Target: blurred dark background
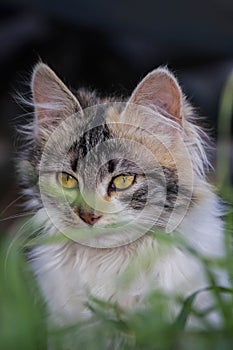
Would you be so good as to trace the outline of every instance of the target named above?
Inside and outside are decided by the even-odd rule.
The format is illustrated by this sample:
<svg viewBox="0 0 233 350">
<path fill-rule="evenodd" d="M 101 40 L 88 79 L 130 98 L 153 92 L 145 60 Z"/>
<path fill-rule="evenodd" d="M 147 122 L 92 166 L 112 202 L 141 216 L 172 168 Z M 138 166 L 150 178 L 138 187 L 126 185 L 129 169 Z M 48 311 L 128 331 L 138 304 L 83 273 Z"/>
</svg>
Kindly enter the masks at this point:
<svg viewBox="0 0 233 350">
<path fill-rule="evenodd" d="M 205 116 L 204 123 L 211 131 L 213 138 L 217 137 L 217 120 L 221 93 L 227 78 L 233 68 L 233 0 L 169 0 L 146 0 L 142 1 L 124 0 L 95 1 L 87 0 L 63 0 L 9 1 L 5 0 L 0 2 L 0 103 L 1 107 L 0 142 L 0 218 L 4 228 L 8 227 L 12 220 L 4 220 L 20 211 L 18 205 L 20 199 L 10 206 L 11 202 L 17 200 L 19 193 L 13 160 L 17 151 L 18 136 L 16 132 L 16 127 L 28 121 L 25 112 L 14 100 L 16 90 L 28 95 L 30 76 L 34 65 L 40 59 L 51 66 L 68 85 L 74 88 L 82 86 L 96 88 L 101 95 L 109 94 L 128 95 L 144 75 L 159 65 L 168 65 L 177 75 L 185 93 L 197 108 L 201 116 Z"/>
</svg>

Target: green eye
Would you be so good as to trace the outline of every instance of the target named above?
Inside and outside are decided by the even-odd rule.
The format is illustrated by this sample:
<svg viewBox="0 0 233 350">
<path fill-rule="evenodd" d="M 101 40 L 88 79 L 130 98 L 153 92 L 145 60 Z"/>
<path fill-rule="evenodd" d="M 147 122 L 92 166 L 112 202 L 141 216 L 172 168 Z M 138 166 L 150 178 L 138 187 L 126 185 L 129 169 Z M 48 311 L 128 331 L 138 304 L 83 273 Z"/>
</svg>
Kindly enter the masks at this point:
<svg viewBox="0 0 233 350">
<path fill-rule="evenodd" d="M 135 175 L 121 175 L 114 178 L 114 179 L 112 183 L 115 188 L 115 189 L 120 190 L 125 190 L 129 188 L 133 183 L 135 179 Z"/>
<path fill-rule="evenodd" d="M 78 183 L 77 179 L 76 179 L 72 176 L 64 172 L 61 172 L 57 174 L 57 180 L 58 182 L 63 188 L 68 189 L 73 189 L 78 187 Z"/>
</svg>

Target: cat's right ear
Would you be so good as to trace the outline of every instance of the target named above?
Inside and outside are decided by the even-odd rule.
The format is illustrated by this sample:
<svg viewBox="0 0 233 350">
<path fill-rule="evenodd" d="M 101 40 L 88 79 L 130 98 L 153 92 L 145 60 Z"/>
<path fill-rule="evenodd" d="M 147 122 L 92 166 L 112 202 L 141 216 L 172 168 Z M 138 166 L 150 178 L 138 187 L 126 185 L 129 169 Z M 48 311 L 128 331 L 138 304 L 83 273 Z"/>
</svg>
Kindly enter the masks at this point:
<svg viewBox="0 0 233 350">
<path fill-rule="evenodd" d="M 157 111 L 169 120 L 171 120 L 182 126 L 183 121 L 182 114 L 183 97 L 181 89 L 177 80 L 173 74 L 166 68 L 157 68 L 151 72 L 141 81 L 132 94 L 128 102 L 128 105 L 139 105 L 152 108 Z"/>
<path fill-rule="evenodd" d="M 77 99 L 67 87 L 55 73 L 46 64 L 42 63 L 38 63 L 35 67 L 32 76 L 31 87 L 33 99 L 33 103 L 35 112 L 36 119 L 40 121 L 53 122 L 57 120 L 58 122 L 71 115 L 75 113 L 82 113 L 82 109 Z"/>
</svg>

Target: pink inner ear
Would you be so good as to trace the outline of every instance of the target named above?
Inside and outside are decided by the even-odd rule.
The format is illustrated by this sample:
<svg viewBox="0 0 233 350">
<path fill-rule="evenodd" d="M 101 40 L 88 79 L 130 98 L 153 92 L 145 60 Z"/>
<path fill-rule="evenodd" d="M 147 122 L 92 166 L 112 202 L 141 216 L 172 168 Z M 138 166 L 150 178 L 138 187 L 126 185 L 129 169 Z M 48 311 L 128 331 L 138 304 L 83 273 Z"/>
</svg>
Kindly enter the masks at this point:
<svg viewBox="0 0 233 350">
<path fill-rule="evenodd" d="M 38 119 L 59 117 L 60 118 L 72 114 L 76 111 L 81 111 L 81 107 L 75 96 L 71 92 L 52 70 L 46 65 L 42 63 L 39 63 L 34 70 L 31 84 L 35 108 L 36 115 Z"/>
<path fill-rule="evenodd" d="M 53 118 L 59 112 L 61 112 L 61 106 L 59 109 L 59 106 L 56 107 L 56 102 L 49 99 L 49 96 L 44 95 L 46 94 L 41 94 L 39 89 L 38 88 L 36 96 L 34 96 L 35 109 L 38 120 L 39 119 L 47 118 L 45 119 Z M 46 90 L 47 89 L 43 90 L 46 91 Z"/>
<path fill-rule="evenodd" d="M 180 123 L 181 121 L 181 117 L 180 115 L 181 109 L 179 97 L 178 99 L 176 95 L 173 95 L 173 89 L 169 90 L 171 91 L 166 91 L 158 93 L 156 93 L 156 96 L 154 100 L 154 104 L 159 107 L 157 109 L 161 109 L 161 113 L 165 115 L 167 117 L 176 121 Z"/>
<path fill-rule="evenodd" d="M 48 92 L 46 95 L 46 86 L 43 85 L 43 82 L 41 85 L 40 82 L 34 82 L 33 90 L 33 94 L 35 106 L 37 111 L 43 112 L 45 115 L 46 113 L 46 111 L 42 111 L 46 109 L 35 105 L 43 104 L 41 105 L 45 104 L 45 105 L 50 103 L 51 102 L 49 99 Z"/>
<path fill-rule="evenodd" d="M 181 104 L 182 96 L 181 90 L 175 78 L 167 71 L 163 69 L 157 69 L 151 73 L 146 76 L 138 86 L 133 93 L 131 98 L 129 102 L 138 104 L 146 106 L 152 106 L 156 107 L 159 111 L 161 113 L 168 118 L 182 124 L 181 108 Z"/>
<path fill-rule="evenodd" d="M 37 72 L 37 76 L 35 76 L 33 81 L 32 88 L 36 114 L 38 119 L 49 118 L 53 118 L 56 113 L 61 110 L 61 100 L 59 107 L 58 100 L 64 98 L 64 106 L 66 102 L 66 97 L 62 90 L 59 86 L 59 81 L 56 85 L 51 79 L 51 77 L 46 74 L 43 75 Z"/>
</svg>

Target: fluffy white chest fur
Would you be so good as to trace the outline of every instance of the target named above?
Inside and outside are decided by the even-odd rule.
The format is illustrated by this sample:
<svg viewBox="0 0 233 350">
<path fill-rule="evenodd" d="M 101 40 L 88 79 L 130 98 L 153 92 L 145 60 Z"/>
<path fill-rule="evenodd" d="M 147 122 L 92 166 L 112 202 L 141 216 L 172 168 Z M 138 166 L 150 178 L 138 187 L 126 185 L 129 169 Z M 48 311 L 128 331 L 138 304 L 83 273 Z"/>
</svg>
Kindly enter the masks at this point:
<svg viewBox="0 0 233 350">
<path fill-rule="evenodd" d="M 191 293 L 208 285 L 204 273 L 203 268 L 197 258 L 186 251 L 175 247 L 164 248 L 156 238 L 147 235 L 130 245 L 111 249 L 102 249 L 86 247 L 72 242 L 63 246 L 57 245 L 46 245 L 34 249 L 32 253 L 32 265 L 53 316 L 59 322 L 73 321 L 89 316 L 90 312 L 84 305 L 90 295 L 106 300 L 116 301 L 123 307 L 132 307 L 136 305 L 143 305 L 144 298 L 154 289 L 158 288 L 168 292 L 176 293 L 185 297 Z M 219 217 L 217 201 L 212 197 L 203 202 L 202 206 L 194 208 L 184 219 L 177 230 L 181 237 L 185 237 L 186 241 L 198 252 L 208 257 L 218 258 L 224 255 L 223 238 L 223 223 Z M 209 301 L 209 297 L 204 295 L 198 298 L 199 307 L 206 306 Z M 44 219 L 44 214 L 42 209 L 36 216 L 36 223 Z M 127 268 L 133 275 L 131 283 L 127 283 Z M 126 284 L 122 284 L 121 278 L 126 279 Z M 220 284 L 223 279 L 223 275 L 219 280 Z"/>
</svg>

